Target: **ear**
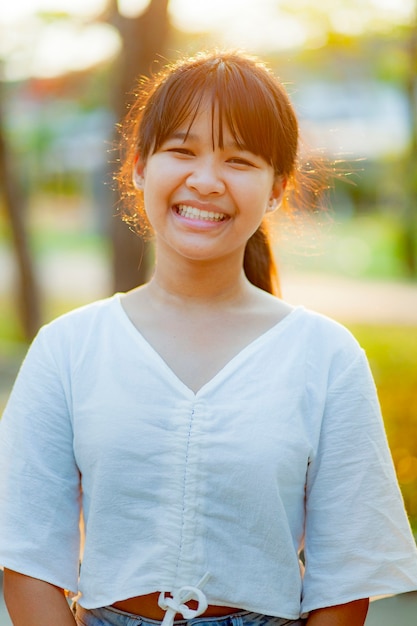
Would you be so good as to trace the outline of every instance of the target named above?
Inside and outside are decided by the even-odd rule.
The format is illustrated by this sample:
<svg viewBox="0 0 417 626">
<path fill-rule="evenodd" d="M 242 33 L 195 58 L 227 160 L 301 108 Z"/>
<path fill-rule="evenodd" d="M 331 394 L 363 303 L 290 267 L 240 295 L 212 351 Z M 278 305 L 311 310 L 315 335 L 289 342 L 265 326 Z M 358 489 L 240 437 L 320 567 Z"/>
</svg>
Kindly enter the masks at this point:
<svg viewBox="0 0 417 626">
<path fill-rule="evenodd" d="M 139 191 L 143 191 L 144 183 L 145 166 L 139 154 L 136 154 L 132 175 L 132 179 L 134 187 Z"/>
<path fill-rule="evenodd" d="M 287 178 L 283 176 L 277 176 L 274 181 L 266 212 L 272 212 L 280 208 L 285 192 L 287 184 Z"/>
</svg>

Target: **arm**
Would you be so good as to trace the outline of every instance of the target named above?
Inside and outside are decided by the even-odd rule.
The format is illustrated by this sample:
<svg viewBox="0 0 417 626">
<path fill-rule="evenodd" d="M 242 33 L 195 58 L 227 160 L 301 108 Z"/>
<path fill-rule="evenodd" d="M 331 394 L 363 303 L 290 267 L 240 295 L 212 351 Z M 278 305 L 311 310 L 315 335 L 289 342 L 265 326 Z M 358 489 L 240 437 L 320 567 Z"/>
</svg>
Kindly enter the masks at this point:
<svg viewBox="0 0 417 626">
<path fill-rule="evenodd" d="M 302 611 L 311 614 L 310 626 L 324 626 L 328 623 L 362 625 L 361 612 L 351 620 L 343 615 L 350 605 L 341 605 L 347 598 L 368 597 L 402 593 L 415 588 L 417 575 L 415 542 L 410 531 L 385 435 L 376 392 L 365 357 L 362 353 L 342 370 L 343 359 L 328 387 L 319 436 L 316 456 L 312 457 L 308 468 L 306 498 L 306 523 L 304 551 L 306 565 L 304 578 Z M 342 612 L 334 621 L 312 613 L 317 606 L 329 607 L 340 604 Z"/>
<path fill-rule="evenodd" d="M 29 595 L 30 605 L 39 597 L 44 610 L 48 610 L 49 600 L 43 599 L 43 587 L 36 588 L 28 584 L 41 585 L 40 580 L 49 581 L 58 587 L 76 592 L 78 588 L 80 541 L 79 525 L 81 498 L 80 474 L 74 456 L 72 422 L 66 389 L 71 384 L 62 372 L 63 366 L 57 364 L 50 348 L 55 345 L 55 338 L 47 340 L 41 330 L 27 354 L 0 422 L 0 561 L 6 570 L 5 579 L 8 607 L 15 624 L 22 624 L 20 598 Z M 19 576 L 14 572 L 25 572 L 27 577 Z M 41 623 L 34 609 L 34 619 Z M 28 619 L 28 626 L 37 622 Z"/>
<path fill-rule="evenodd" d="M 26 576 L 10 570 L 4 569 L 4 596 L 7 608 L 14 626 L 57 626 L 75 626 L 76 623 L 62 589 L 40 580 Z"/>
<path fill-rule="evenodd" d="M 307 626 L 364 626 L 369 604 L 369 598 L 358 600 L 345 604 L 318 609 L 311 612 L 307 622 Z"/>
</svg>

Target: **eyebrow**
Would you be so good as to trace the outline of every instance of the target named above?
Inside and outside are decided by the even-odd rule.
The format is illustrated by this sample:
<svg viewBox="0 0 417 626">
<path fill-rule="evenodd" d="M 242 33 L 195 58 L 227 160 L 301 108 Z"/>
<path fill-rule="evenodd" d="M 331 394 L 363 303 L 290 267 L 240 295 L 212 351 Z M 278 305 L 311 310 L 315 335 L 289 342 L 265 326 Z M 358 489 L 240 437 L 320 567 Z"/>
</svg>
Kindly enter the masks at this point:
<svg viewBox="0 0 417 626">
<path fill-rule="evenodd" d="M 167 140 L 176 139 L 182 140 L 184 141 L 189 138 L 193 139 L 197 139 L 195 135 L 189 132 L 183 131 L 176 131 L 167 137 Z"/>
</svg>

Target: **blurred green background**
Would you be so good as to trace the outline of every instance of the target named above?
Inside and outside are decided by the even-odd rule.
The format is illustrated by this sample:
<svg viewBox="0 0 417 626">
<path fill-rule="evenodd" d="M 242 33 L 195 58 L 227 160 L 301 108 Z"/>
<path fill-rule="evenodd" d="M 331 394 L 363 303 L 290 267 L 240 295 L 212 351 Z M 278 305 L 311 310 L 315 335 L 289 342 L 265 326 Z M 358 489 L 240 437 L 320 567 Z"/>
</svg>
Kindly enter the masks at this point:
<svg viewBox="0 0 417 626">
<path fill-rule="evenodd" d="M 74 307 L 142 282 L 152 269 L 151 252 L 116 219 L 117 201 L 111 183 L 116 154 L 113 150 L 115 126 L 128 102 L 135 76 L 156 70 L 166 59 L 215 45 L 240 47 L 263 57 L 284 81 L 299 115 L 304 139 L 303 159 L 319 155 L 339 163 L 336 167 L 351 175 L 338 178 L 321 213 L 315 206 L 309 215 L 278 218 L 276 226 L 276 253 L 281 267 L 284 297 L 326 313 L 346 324 L 366 349 L 377 384 L 389 440 L 408 513 L 417 532 L 417 10 L 415 0 L 281 0 L 234 1 L 156 0 L 108 0 L 23 0 L 0 9 L 0 408 L 4 405 L 28 342 L 42 323 Z"/>
</svg>

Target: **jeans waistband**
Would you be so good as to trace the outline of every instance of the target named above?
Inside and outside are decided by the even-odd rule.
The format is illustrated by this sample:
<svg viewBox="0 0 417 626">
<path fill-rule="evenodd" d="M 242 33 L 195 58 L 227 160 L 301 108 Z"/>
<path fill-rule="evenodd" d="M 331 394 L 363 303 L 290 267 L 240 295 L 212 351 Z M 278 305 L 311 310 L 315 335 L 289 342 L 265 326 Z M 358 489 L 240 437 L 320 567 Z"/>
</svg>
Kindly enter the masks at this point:
<svg viewBox="0 0 417 626">
<path fill-rule="evenodd" d="M 239 611 L 220 617 L 198 617 L 187 620 L 183 619 L 174 621 L 175 626 L 279 626 L 305 626 L 306 620 L 300 619 L 294 620 L 290 619 L 264 615 L 248 611 Z M 78 626 L 160 626 L 161 621 L 154 620 L 117 609 L 111 606 L 93 609 L 86 609 L 77 604 L 74 610 L 76 621 Z"/>
</svg>

